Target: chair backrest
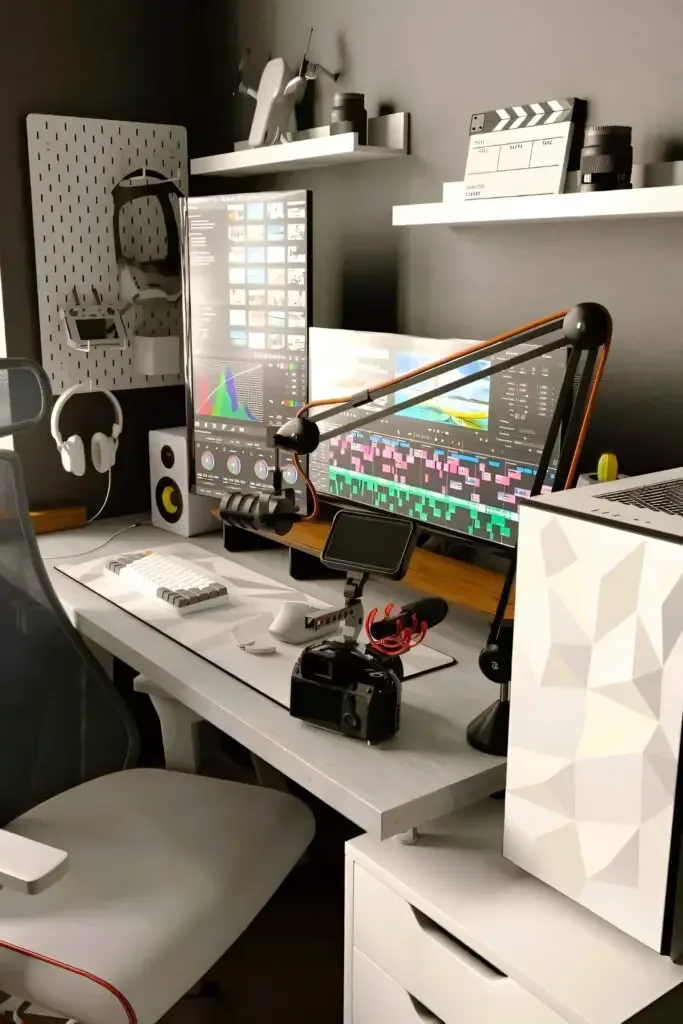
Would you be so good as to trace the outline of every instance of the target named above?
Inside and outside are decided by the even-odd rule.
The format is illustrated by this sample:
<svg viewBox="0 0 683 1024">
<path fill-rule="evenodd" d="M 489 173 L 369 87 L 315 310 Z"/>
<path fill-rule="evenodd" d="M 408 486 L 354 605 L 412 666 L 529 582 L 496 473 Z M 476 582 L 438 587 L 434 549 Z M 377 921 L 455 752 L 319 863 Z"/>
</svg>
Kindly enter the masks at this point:
<svg viewBox="0 0 683 1024">
<path fill-rule="evenodd" d="M 124 702 L 67 617 L 53 589 L 39 551 L 28 508 L 20 460 L 12 451 L 0 451 L 0 826 L 44 800 L 89 779 L 134 765 L 137 755 L 137 730 Z M 9 432 L 0 425 L 0 436 Z M 0 359 L 0 374 L 6 361 Z"/>
<path fill-rule="evenodd" d="M 52 394 L 49 380 L 43 369 L 31 360 L 20 358 L 13 358 L 2 357 L 0 361 L 0 439 L 9 436 L 39 424 L 50 415 Z"/>
</svg>

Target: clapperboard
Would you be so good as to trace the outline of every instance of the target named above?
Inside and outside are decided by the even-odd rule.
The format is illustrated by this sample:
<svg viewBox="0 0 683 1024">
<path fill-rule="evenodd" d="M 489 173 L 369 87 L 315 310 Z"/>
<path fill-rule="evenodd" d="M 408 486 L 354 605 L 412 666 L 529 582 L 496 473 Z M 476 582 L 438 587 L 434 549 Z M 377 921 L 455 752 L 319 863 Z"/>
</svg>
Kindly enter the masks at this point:
<svg viewBox="0 0 683 1024">
<path fill-rule="evenodd" d="M 573 165 L 582 144 L 586 110 L 586 101 L 570 98 L 520 105 L 473 115 L 470 126 L 470 140 L 464 184 L 464 199 L 471 200 L 558 193 L 563 190 L 567 169 Z"/>
</svg>

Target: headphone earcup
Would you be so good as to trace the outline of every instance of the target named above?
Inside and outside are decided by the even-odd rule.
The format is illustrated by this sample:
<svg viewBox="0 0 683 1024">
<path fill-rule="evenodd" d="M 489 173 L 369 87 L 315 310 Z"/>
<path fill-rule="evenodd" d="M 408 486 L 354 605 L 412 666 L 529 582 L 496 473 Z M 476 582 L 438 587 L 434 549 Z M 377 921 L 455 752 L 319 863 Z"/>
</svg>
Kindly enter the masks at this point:
<svg viewBox="0 0 683 1024">
<path fill-rule="evenodd" d="M 79 477 L 84 475 L 86 468 L 85 451 L 82 439 L 79 435 L 71 435 L 68 439 L 59 446 L 60 455 L 62 465 L 65 471 Z"/>
<path fill-rule="evenodd" d="M 117 443 L 109 436 L 101 432 L 96 432 L 93 436 L 91 442 L 91 457 L 93 466 L 98 473 L 107 473 L 115 465 L 116 451 Z"/>
</svg>

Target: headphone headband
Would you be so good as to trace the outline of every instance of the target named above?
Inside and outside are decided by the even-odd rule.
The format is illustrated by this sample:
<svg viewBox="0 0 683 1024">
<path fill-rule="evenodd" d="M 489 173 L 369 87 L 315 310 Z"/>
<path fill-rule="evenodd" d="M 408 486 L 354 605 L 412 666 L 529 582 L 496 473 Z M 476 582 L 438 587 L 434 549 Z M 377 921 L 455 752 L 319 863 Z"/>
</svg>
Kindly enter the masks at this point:
<svg viewBox="0 0 683 1024">
<path fill-rule="evenodd" d="M 53 407 L 51 417 L 51 435 L 59 447 L 64 443 L 59 427 L 59 421 L 63 408 L 72 396 L 77 393 L 90 393 L 91 389 L 90 384 L 86 382 L 81 382 L 69 388 L 59 396 Z M 91 393 L 102 393 L 107 396 L 115 412 L 116 420 L 112 429 L 111 436 L 115 440 L 121 435 L 123 424 L 123 414 L 119 401 L 113 393 L 105 389 L 97 389 Z"/>
</svg>

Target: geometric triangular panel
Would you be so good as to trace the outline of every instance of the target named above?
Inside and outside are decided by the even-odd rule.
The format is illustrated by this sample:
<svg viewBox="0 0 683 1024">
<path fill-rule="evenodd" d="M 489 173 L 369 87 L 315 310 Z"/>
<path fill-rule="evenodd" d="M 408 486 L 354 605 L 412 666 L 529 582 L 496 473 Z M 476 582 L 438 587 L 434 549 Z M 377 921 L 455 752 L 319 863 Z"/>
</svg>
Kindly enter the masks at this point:
<svg viewBox="0 0 683 1024">
<path fill-rule="evenodd" d="M 633 669 L 635 676 L 646 675 L 657 670 L 662 667 L 662 660 L 655 648 L 644 624 L 639 616 L 637 623 L 634 652 Z"/>
<path fill-rule="evenodd" d="M 547 834 L 538 839 L 535 845 L 535 852 L 543 863 L 548 866 L 547 880 L 552 884 L 554 875 L 561 880 L 563 891 L 571 896 L 578 897 L 586 882 L 586 876 L 576 824 L 570 823 L 555 831 Z"/>
<path fill-rule="evenodd" d="M 633 678 L 633 668 L 639 621 L 637 614 L 633 613 L 627 616 L 613 627 L 607 634 L 593 644 L 591 664 L 588 681 L 589 687 L 600 686 L 610 681 L 619 682 Z"/>
<path fill-rule="evenodd" d="M 515 789 L 515 795 L 548 810 L 560 813 L 573 818 L 575 811 L 574 784 L 574 766 L 570 765 L 559 770 L 556 775 L 542 782 Z"/>
<path fill-rule="evenodd" d="M 562 769 L 571 764 L 571 759 L 534 751 L 519 747 L 511 747 L 509 751 L 512 755 L 508 767 L 505 790 L 509 793 L 525 787 L 537 784 L 553 777 Z"/>
<path fill-rule="evenodd" d="M 606 573 L 600 582 L 599 598 L 596 631 L 596 640 L 600 640 L 637 610 L 640 593 L 641 579 L 645 548 L 645 543 L 641 542 L 638 546 L 617 563 L 610 571 Z"/>
<path fill-rule="evenodd" d="M 672 808 L 674 800 L 673 793 L 669 792 L 669 788 L 662 780 L 656 768 L 645 755 L 642 762 L 641 770 L 642 774 L 641 783 L 641 822 L 644 823 L 659 814 L 667 808 Z"/>
<path fill-rule="evenodd" d="M 601 693 L 603 697 L 629 708 L 655 721 L 659 721 L 659 715 L 652 710 L 651 703 L 647 700 L 635 681 L 629 682 L 610 682 L 605 685 L 594 685 L 594 690 Z M 659 694 L 658 682 L 661 682 L 661 669 L 654 680 L 643 678 L 642 682 L 650 701 L 656 698 Z"/>
<path fill-rule="evenodd" d="M 550 649 L 540 680 L 540 685 L 544 687 L 582 689 L 586 688 L 586 679 L 590 663 L 590 647 L 572 647 L 565 645 L 554 644 Z"/>
<path fill-rule="evenodd" d="M 668 740 L 662 728 L 658 726 L 644 750 L 644 760 L 653 768 L 672 801 L 675 792 L 676 780 L 676 759 L 672 751 Z"/>
<path fill-rule="evenodd" d="M 620 755 L 639 754 L 644 751 L 658 727 L 652 718 L 608 699 L 609 688 L 600 690 L 588 690 L 586 694 L 586 718 L 578 751 L 577 759 L 597 759 Z"/>
<path fill-rule="evenodd" d="M 577 760 L 574 766 L 575 794 L 575 817 L 577 821 L 588 823 L 600 822 L 621 827 L 635 826 L 639 822 L 642 805 L 642 755 L 638 753 L 628 753 L 619 755 Z"/>
<path fill-rule="evenodd" d="M 591 877 L 591 881 L 630 887 L 637 887 L 639 880 L 639 838 L 636 833 L 626 844 L 607 866 Z"/>
<path fill-rule="evenodd" d="M 661 611 L 662 619 L 663 659 L 667 660 L 683 631 L 683 577 L 679 578 L 663 602 Z"/>
<path fill-rule="evenodd" d="M 548 597 L 550 621 L 550 629 L 553 643 L 575 646 L 583 646 L 590 649 L 592 641 L 568 607 L 564 596 L 557 593 L 554 588 L 554 581 L 551 585 L 548 592 Z"/>
<path fill-rule="evenodd" d="M 672 857 L 678 853 L 681 829 L 674 814 L 677 797 L 683 802 L 683 764 L 679 764 L 683 719 L 683 545 L 621 529 L 592 515 L 576 519 L 551 506 L 525 509 L 534 528 L 525 534 L 523 513 L 520 528 L 520 569 L 515 608 L 515 672 L 513 676 L 508 771 L 514 789 L 507 791 L 503 851 L 519 866 L 654 949 L 661 950 L 664 915 L 670 915 Z"/>
<path fill-rule="evenodd" d="M 576 561 L 576 555 L 558 520 L 553 517 L 541 532 L 541 543 L 546 577 L 550 577 L 561 571 Z"/>
<path fill-rule="evenodd" d="M 587 878 L 591 879 L 607 868 L 617 857 L 634 837 L 637 837 L 638 825 L 607 824 L 600 822 L 580 822 L 576 825 L 584 868 Z"/>
<path fill-rule="evenodd" d="M 638 676 L 633 680 L 633 685 L 649 709 L 653 717 L 659 722 L 661 712 L 661 708 L 663 677 L 663 669 L 660 668 Z"/>
</svg>

